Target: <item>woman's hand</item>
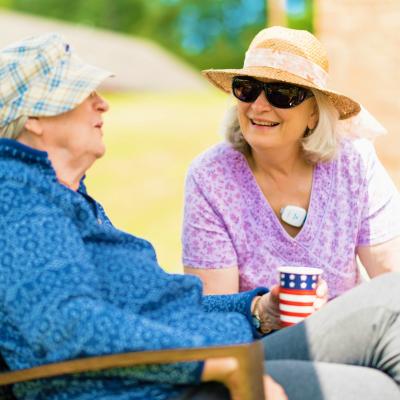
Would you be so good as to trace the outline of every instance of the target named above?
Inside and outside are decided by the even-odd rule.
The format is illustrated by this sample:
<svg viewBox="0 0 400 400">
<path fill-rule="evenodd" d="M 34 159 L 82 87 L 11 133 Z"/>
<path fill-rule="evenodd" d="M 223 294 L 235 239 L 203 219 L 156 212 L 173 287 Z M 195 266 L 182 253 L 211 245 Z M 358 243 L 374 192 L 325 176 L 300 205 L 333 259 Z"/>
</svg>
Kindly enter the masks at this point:
<svg viewBox="0 0 400 400">
<path fill-rule="evenodd" d="M 314 307 L 315 311 L 319 310 L 320 308 L 328 302 L 328 286 L 326 281 L 322 279 L 319 279 L 316 292 L 316 299 L 314 302 Z"/>
<path fill-rule="evenodd" d="M 253 300 L 252 309 L 252 313 L 254 314 L 254 307 L 256 304 L 261 323 L 260 329 L 262 333 L 268 333 L 273 330 L 281 329 L 280 315 L 279 308 L 279 285 L 275 285 L 270 288 L 269 293 L 263 295 L 257 303 L 257 297 Z"/>
<path fill-rule="evenodd" d="M 252 305 L 252 313 L 254 313 L 254 307 L 256 303 L 261 321 L 261 332 L 268 333 L 273 330 L 281 329 L 279 306 L 279 285 L 275 285 L 270 288 L 270 292 L 262 296 L 262 297 L 257 303 L 255 298 Z M 328 302 L 328 286 L 325 280 L 320 279 L 316 291 L 316 299 L 314 302 L 314 309 L 317 311 Z"/>
<path fill-rule="evenodd" d="M 238 361 L 233 358 L 220 358 L 218 359 L 210 359 L 205 362 L 202 377 L 202 381 L 218 381 L 224 383 L 231 392 L 232 400 L 241 400 L 240 391 L 241 393 L 242 384 L 240 380 L 239 367 Z M 265 396 L 265 400 L 287 400 L 287 397 L 282 387 L 269 376 L 264 376 L 263 379 Z"/>
</svg>

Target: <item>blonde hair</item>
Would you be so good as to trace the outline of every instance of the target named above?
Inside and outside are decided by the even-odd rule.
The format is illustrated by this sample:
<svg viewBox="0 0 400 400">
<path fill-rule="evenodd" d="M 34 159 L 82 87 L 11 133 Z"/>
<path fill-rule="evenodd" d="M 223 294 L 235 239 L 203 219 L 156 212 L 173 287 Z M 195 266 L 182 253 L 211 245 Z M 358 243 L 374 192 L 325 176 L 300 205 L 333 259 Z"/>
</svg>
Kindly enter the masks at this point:
<svg viewBox="0 0 400 400">
<path fill-rule="evenodd" d="M 27 116 L 21 116 L 0 129 L 0 137 L 3 138 L 13 139 L 17 139 L 25 129 L 24 127 L 26 122 L 28 118 Z"/>
<path fill-rule="evenodd" d="M 311 163 L 316 163 L 320 161 L 328 161 L 333 159 L 336 155 L 339 143 L 339 138 L 335 131 L 336 124 L 339 119 L 339 113 L 326 95 L 316 90 L 312 90 L 317 104 L 319 115 L 318 123 L 315 129 L 306 131 L 301 142 L 305 159 Z M 251 148 L 244 138 L 240 127 L 237 115 L 237 106 L 233 105 L 228 108 L 223 119 L 221 129 L 221 133 L 234 149 L 246 155 L 251 154 Z"/>
</svg>

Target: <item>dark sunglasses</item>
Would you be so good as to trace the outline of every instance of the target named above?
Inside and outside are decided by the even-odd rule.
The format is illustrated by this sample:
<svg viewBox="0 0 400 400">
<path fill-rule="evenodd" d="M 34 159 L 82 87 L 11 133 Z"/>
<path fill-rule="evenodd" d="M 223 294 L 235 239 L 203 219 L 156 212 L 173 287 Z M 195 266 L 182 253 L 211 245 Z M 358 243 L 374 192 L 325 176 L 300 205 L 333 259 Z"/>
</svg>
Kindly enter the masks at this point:
<svg viewBox="0 0 400 400">
<path fill-rule="evenodd" d="M 250 77 L 235 76 L 232 81 L 232 92 L 237 99 L 244 102 L 253 102 L 257 99 L 263 89 L 268 102 L 274 107 L 286 109 L 294 107 L 300 104 L 305 100 L 313 96 L 311 91 L 301 87 L 296 86 L 292 84 L 281 82 L 263 82 Z"/>
</svg>

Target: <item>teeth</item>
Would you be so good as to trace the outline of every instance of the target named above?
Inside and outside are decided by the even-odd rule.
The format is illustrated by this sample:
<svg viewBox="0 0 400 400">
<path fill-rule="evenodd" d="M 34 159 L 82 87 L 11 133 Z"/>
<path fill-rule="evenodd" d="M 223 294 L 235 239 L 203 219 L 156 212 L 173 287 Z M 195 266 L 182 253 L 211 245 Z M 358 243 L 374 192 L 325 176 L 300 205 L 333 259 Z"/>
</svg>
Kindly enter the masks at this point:
<svg viewBox="0 0 400 400">
<path fill-rule="evenodd" d="M 252 123 L 258 125 L 272 127 L 278 125 L 278 123 L 272 122 L 265 122 L 252 120 Z"/>
</svg>

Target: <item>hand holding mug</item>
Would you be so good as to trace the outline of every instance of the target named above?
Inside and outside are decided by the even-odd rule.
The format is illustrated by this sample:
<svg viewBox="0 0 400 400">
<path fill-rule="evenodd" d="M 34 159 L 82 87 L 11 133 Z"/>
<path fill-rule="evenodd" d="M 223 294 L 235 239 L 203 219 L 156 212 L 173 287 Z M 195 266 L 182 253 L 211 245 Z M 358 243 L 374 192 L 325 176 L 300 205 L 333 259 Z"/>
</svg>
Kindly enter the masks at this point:
<svg viewBox="0 0 400 400">
<path fill-rule="evenodd" d="M 260 328 L 261 332 L 265 334 L 275 330 L 281 329 L 286 324 L 282 325 L 280 306 L 280 286 L 275 285 L 270 288 L 270 292 L 264 295 L 258 300 L 258 296 L 253 300 L 252 311 L 253 315 L 256 307 L 257 307 L 257 311 L 261 321 L 261 325 Z M 319 310 L 322 306 L 326 304 L 328 300 L 328 287 L 326 281 L 320 278 L 316 280 L 315 293 L 313 299 L 313 303 L 308 305 L 313 307 L 315 309 L 309 311 L 310 314 L 315 311 Z"/>
<path fill-rule="evenodd" d="M 253 314 L 257 313 L 260 320 L 260 331 L 265 334 L 270 332 L 281 328 L 279 305 L 279 285 L 275 285 L 270 288 L 270 292 L 265 294 L 261 297 L 257 297 L 253 300 L 252 309 Z"/>
</svg>

